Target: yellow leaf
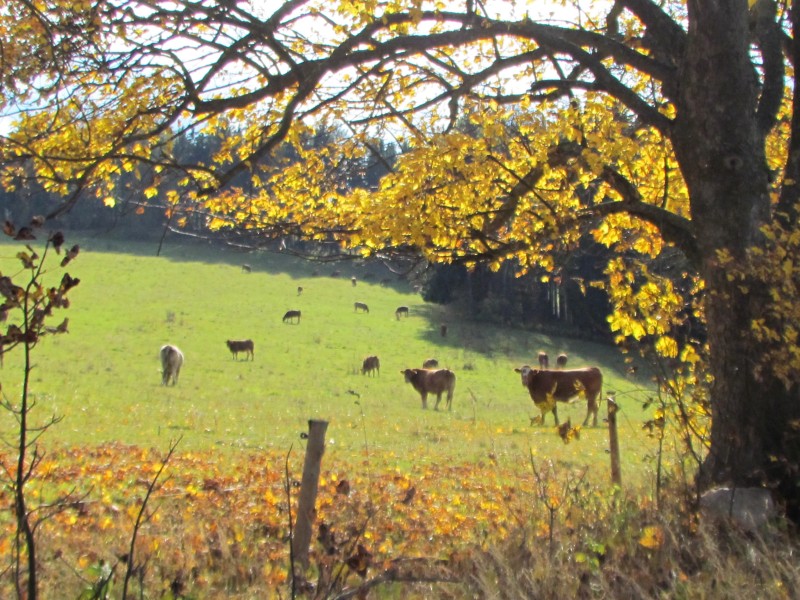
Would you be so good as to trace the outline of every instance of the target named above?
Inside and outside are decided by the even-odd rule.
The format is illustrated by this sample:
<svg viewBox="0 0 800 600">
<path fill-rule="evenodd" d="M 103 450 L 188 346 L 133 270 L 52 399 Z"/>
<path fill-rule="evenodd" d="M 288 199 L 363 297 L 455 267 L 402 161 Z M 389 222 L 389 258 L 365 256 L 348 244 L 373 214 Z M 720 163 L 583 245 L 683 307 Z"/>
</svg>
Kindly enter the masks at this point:
<svg viewBox="0 0 800 600">
<path fill-rule="evenodd" d="M 111 196 L 108 196 L 103 199 L 103 204 L 108 207 L 114 207 L 116 203 L 116 202 L 115 198 Z"/>
<path fill-rule="evenodd" d="M 659 355 L 669 358 L 674 358 L 678 356 L 679 349 L 676 341 L 672 338 L 668 336 L 661 336 L 656 340 L 655 348 Z"/>
<path fill-rule="evenodd" d="M 664 543 L 664 533 L 660 526 L 649 526 L 645 527 L 640 538 L 639 543 L 642 546 L 649 549 L 657 549 Z"/>
</svg>

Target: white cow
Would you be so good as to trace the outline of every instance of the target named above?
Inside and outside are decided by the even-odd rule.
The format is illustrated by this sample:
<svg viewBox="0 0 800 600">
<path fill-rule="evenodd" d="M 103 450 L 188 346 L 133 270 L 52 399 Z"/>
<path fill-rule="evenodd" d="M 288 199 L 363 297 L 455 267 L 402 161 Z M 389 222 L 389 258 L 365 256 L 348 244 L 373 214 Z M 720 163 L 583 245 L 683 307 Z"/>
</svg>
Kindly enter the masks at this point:
<svg viewBox="0 0 800 600">
<path fill-rule="evenodd" d="M 179 373 L 184 361 L 184 354 L 175 346 L 167 344 L 163 346 L 160 351 L 160 356 L 162 367 L 162 385 L 167 385 L 171 377 L 173 386 L 177 383 Z"/>
</svg>

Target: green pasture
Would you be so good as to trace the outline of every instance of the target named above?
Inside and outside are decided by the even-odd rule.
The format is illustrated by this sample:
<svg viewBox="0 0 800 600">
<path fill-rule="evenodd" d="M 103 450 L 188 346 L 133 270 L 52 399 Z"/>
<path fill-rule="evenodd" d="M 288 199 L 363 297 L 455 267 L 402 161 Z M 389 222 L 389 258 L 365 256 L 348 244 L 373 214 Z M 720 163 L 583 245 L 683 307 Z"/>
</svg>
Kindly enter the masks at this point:
<svg viewBox="0 0 800 600">
<path fill-rule="evenodd" d="M 604 392 L 616 391 L 621 408 L 620 418 L 624 477 L 647 480 L 655 444 L 643 434 L 641 404 L 650 382 L 625 378 L 622 358 L 613 347 L 545 336 L 521 329 L 457 320 L 446 307 L 424 303 L 406 282 L 378 283 L 391 275 L 382 266 L 359 263 L 317 264 L 270 252 L 247 253 L 192 243 L 168 243 L 157 258 L 157 243 L 121 243 L 108 238 L 83 238 L 79 240 L 83 252 L 66 270 L 82 282 L 70 293 L 71 307 L 53 319 L 52 326 L 69 316 L 69 334 L 46 338 L 34 351 L 31 390 L 37 402 L 33 418 L 40 422 L 54 415 L 64 418 L 42 436 L 42 445 L 93 445 L 113 442 L 165 449 L 181 435 L 181 451 L 300 450 L 308 418 L 328 419 L 328 454 L 344 459 L 395 465 L 492 460 L 527 468 L 530 453 L 605 474 L 608 468 L 606 427 L 582 428 L 579 439 L 566 446 L 554 431 L 551 414 L 545 426 L 531 425 L 530 417 L 538 414 L 513 367 L 534 361 L 538 350 L 569 353 L 570 366 L 599 365 L 605 374 Z M 422 410 L 419 397 L 399 371 L 419 365 L 430 356 L 457 373 L 453 412 Z M 176 387 L 162 387 L 158 351 L 165 342 L 180 346 L 187 359 Z M 22 374 L 21 350 L 7 354 L 0 378 L 6 399 L 15 402 Z M 224 340 L 249 338 L 255 341 L 255 361 L 233 360 Z M 8 242 L 0 245 L 0 271 L 12 276 L 22 269 L 14 254 L 22 247 Z M 586 412 L 585 401 L 560 407 L 560 417 L 581 424 Z M 370 377 L 360 374 L 361 360 L 371 353 L 381 357 L 380 376 Z M 281 317 L 289 308 L 303 311 L 300 324 L 283 324 Z M 56 286 L 64 271 L 53 261 L 44 282 Z M 15 422 L 6 411 L 0 417 L 5 439 L 13 435 Z M 411 316 L 397 321 L 393 312 L 398 305 L 409 305 Z M 369 304 L 370 314 L 354 313 L 355 300 Z M 446 339 L 438 334 L 442 321 L 450 326 Z M 245 262 L 253 266 L 250 274 L 240 268 Z"/>
</svg>

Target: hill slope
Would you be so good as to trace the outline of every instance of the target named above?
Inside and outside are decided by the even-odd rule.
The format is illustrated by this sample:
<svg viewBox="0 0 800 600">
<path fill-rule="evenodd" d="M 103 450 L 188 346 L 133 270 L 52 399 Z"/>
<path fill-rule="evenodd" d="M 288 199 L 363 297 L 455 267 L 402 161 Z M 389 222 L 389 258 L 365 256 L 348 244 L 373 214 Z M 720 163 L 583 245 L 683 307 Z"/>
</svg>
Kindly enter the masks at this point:
<svg viewBox="0 0 800 600">
<path fill-rule="evenodd" d="M 88 239 L 82 241 L 83 252 L 68 271 L 82 281 L 71 294 L 70 334 L 47 339 L 35 352 L 32 390 L 39 400 L 36 416 L 42 420 L 54 413 L 65 418 L 45 435 L 46 444 L 99 444 L 111 441 L 163 448 L 180 435 L 182 450 L 262 448 L 285 449 L 297 443 L 309 417 L 329 420 L 329 452 L 361 454 L 398 464 L 408 461 L 512 460 L 526 462 L 530 451 L 576 464 L 607 463 L 605 428 L 584 428 L 578 441 L 565 446 L 555 433 L 549 414 L 546 427 L 530 425 L 530 417 L 538 414 L 513 367 L 532 362 L 538 350 L 569 353 L 571 366 L 598 365 L 605 371 L 605 392 L 616 391 L 622 406 L 622 445 L 630 470 L 641 471 L 648 443 L 638 421 L 637 400 L 644 397 L 643 384 L 622 377 L 622 359 L 614 348 L 539 335 L 525 331 L 454 320 L 445 307 L 426 304 L 402 282 L 386 287 L 364 279 L 364 265 L 317 265 L 270 253 L 245 254 L 193 244 L 168 245 L 162 257 L 154 257 L 155 245 Z M 420 365 L 431 356 L 458 374 L 452 413 L 421 410 L 420 399 L 399 371 Z M 177 387 L 161 387 L 158 351 L 163 343 L 177 344 L 187 356 Z M 8 356 L 1 376 L 6 397 L 19 393 L 20 352 Z M 224 340 L 247 338 L 255 341 L 255 361 L 233 360 Z M 0 245 L 2 273 L 19 271 L 15 245 Z M 360 374 L 361 359 L 370 353 L 380 356 L 381 375 L 371 378 Z M 562 420 L 582 423 L 587 408 L 582 401 L 560 408 Z M 284 324 L 280 318 L 288 308 L 303 311 L 300 324 Z M 410 307 L 409 318 L 396 319 L 394 313 L 399 304 Z M 366 302 L 370 314 L 353 311 L 354 301 Z M 14 426 L 6 413 L 0 419 L 5 432 Z M 446 339 L 439 336 L 439 323 L 450 325 Z M 51 286 L 61 278 L 61 270 L 53 268 Z M 242 272 L 243 261 L 251 265 L 252 273 Z M 354 287 L 350 275 L 360 278 Z"/>
</svg>

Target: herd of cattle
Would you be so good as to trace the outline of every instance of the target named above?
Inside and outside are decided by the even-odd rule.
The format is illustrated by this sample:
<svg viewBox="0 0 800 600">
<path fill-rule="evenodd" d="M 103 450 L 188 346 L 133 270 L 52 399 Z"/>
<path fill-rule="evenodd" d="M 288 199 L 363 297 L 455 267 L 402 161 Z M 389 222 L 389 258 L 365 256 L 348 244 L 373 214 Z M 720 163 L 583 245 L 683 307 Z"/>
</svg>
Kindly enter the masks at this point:
<svg viewBox="0 0 800 600">
<path fill-rule="evenodd" d="M 586 426 L 591 416 L 593 426 L 597 425 L 599 405 L 602 389 L 602 373 L 596 366 L 565 370 L 568 358 L 566 354 L 557 355 L 555 369 L 549 369 L 549 358 L 546 352 L 538 352 L 538 369 L 525 365 L 514 370 L 521 375 L 522 385 L 527 389 L 534 404 L 541 412 L 542 425 L 548 412 L 552 412 L 557 427 L 559 423 L 557 402 L 568 402 L 583 393 L 587 401 L 587 413 L 582 425 Z M 442 395 L 446 393 L 446 408 L 451 411 L 456 379 L 455 373 L 447 368 L 439 368 L 438 360 L 432 358 L 424 361 L 422 368 L 408 368 L 401 371 L 405 379 L 420 395 L 423 409 L 427 409 L 427 398 L 429 394 L 437 396 L 434 410 L 438 410 Z M 168 344 L 159 349 L 162 369 L 162 385 L 177 384 L 179 374 L 184 362 L 184 355 L 176 346 Z M 234 359 L 238 358 L 239 353 L 244 353 L 245 359 L 254 360 L 254 341 L 249 340 L 227 340 L 226 344 Z M 372 376 L 380 374 L 380 361 L 377 355 L 364 357 L 360 373 Z M 283 322 L 300 322 L 301 310 L 290 310 L 283 316 Z M 369 312 L 368 305 L 357 301 L 354 305 L 354 312 Z M 395 317 L 408 316 L 409 308 L 401 305 L 395 312 Z M 442 325 L 442 336 L 446 335 L 446 326 Z"/>
</svg>

